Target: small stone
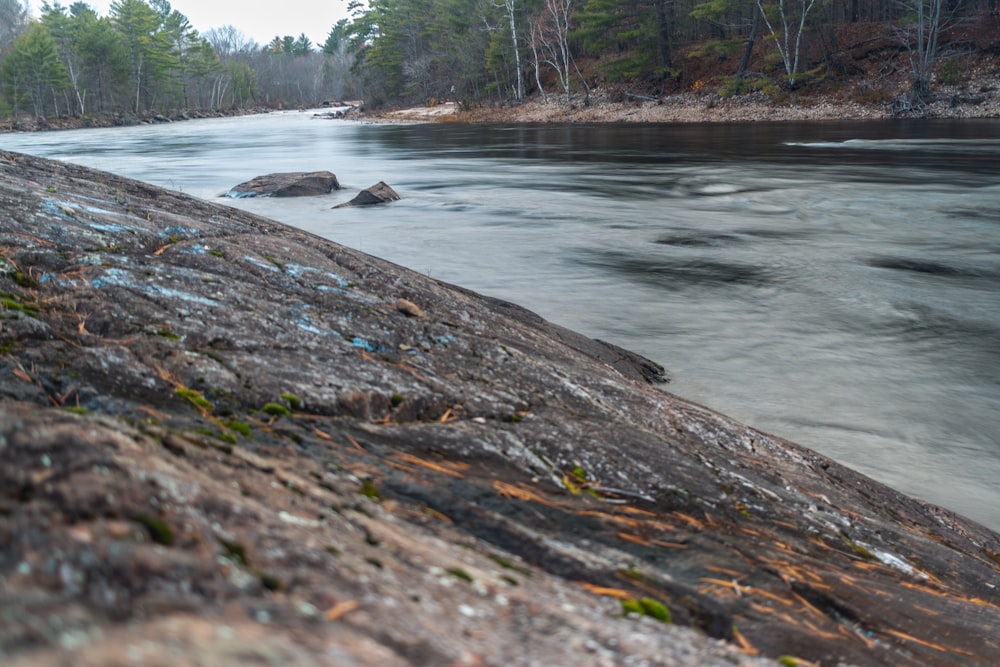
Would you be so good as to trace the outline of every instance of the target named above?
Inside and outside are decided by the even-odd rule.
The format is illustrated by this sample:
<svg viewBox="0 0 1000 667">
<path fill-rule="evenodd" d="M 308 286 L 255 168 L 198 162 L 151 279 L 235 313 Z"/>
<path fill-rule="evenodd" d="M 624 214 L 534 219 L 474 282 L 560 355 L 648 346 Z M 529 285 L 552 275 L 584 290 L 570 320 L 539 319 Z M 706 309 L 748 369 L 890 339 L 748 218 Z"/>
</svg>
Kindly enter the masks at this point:
<svg viewBox="0 0 1000 667">
<path fill-rule="evenodd" d="M 395 304 L 395 309 L 409 317 L 424 318 L 425 316 L 424 312 L 415 303 L 403 298 L 398 298 Z"/>
</svg>

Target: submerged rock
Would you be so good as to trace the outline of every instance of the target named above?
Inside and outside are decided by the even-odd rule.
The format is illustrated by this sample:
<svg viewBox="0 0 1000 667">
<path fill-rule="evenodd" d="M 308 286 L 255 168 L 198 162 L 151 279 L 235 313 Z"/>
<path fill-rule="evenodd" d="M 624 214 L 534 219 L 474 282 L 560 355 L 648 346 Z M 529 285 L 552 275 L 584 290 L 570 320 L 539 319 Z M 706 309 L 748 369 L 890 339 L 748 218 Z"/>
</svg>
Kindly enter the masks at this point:
<svg viewBox="0 0 1000 667">
<path fill-rule="evenodd" d="M 236 186 L 227 192 L 226 196 L 232 198 L 244 198 L 260 196 L 265 197 L 291 197 L 324 195 L 341 188 L 337 178 L 331 171 L 317 171 L 315 172 L 299 172 L 277 173 L 260 176 Z"/>
<path fill-rule="evenodd" d="M 338 205 L 333 208 L 336 208 L 368 206 L 400 200 L 400 196 L 389 186 L 385 182 L 381 181 L 376 184 L 363 190 L 351 200 Z"/>
<path fill-rule="evenodd" d="M 725 666 L 791 662 L 900 666 L 991 665 L 1000 653 L 1000 537 L 967 519 L 903 495 L 806 449 L 750 428 L 661 390 L 662 368 L 647 359 L 550 324 L 527 310 L 441 282 L 264 218 L 102 172 L 0 151 L 0 545 L 0 654 L 5 665 L 126 664 L 440 665 L 617 664 Z"/>
</svg>

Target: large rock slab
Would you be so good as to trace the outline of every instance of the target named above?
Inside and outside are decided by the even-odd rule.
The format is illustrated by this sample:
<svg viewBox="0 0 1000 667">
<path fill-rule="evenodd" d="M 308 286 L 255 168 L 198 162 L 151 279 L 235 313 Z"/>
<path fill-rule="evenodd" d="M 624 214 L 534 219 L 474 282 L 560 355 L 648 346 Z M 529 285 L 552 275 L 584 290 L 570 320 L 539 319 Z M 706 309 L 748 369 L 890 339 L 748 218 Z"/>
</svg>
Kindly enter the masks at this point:
<svg viewBox="0 0 1000 667">
<path fill-rule="evenodd" d="M 331 171 L 316 171 L 314 172 L 295 172 L 277 173 L 260 176 L 235 186 L 225 194 L 229 198 L 244 198 L 260 196 L 265 197 L 292 197 L 324 195 L 341 188 L 337 178 Z"/>
<path fill-rule="evenodd" d="M 105 173 L 0 151 L 0 608 L 0 657 L 5 665 L 126 664 L 444 665 L 560 664 L 761 665 L 780 655 L 822 665 L 992 665 L 1000 653 L 1000 538 L 956 514 L 905 496 L 810 451 L 663 392 L 657 364 L 546 322 L 529 311 L 452 286 L 266 219 Z"/>
</svg>

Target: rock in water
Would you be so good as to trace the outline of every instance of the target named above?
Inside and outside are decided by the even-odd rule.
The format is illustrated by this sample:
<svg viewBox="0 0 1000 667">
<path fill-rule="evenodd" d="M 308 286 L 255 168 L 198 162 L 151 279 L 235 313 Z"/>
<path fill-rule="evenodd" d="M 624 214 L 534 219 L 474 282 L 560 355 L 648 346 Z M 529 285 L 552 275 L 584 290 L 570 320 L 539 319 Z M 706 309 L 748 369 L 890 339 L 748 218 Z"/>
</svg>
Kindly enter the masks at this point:
<svg viewBox="0 0 1000 667">
<path fill-rule="evenodd" d="M 631 353 L 553 325 L 527 310 L 459 288 L 249 213 L 90 169 L 0 151 L 0 659 L 6 667 L 127 664 L 371 666 L 568 664 L 724 667 L 787 664 L 930 667 L 994 665 L 1000 652 L 1000 537 L 951 512 L 913 500 L 800 446 L 772 437 L 662 391 L 662 367 Z"/>
<path fill-rule="evenodd" d="M 227 197 L 233 198 L 262 197 L 292 197 L 324 195 L 340 188 L 337 178 L 331 171 L 317 171 L 315 172 L 299 172 L 277 173 L 257 177 L 249 181 L 239 184 L 226 193 Z"/>
<path fill-rule="evenodd" d="M 400 196 L 389 186 L 385 182 L 382 181 L 368 188 L 363 190 L 355 197 L 351 200 L 338 205 L 335 208 L 368 206 L 400 200 Z"/>
</svg>

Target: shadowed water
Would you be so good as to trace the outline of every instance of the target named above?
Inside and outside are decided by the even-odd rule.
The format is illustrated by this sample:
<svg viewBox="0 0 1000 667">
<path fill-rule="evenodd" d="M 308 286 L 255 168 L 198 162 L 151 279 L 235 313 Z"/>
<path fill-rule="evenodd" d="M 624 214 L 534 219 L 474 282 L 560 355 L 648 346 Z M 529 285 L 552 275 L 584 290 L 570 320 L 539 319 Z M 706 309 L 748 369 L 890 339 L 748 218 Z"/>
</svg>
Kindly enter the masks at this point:
<svg viewBox="0 0 1000 667">
<path fill-rule="evenodd" d="M 269 116 L 189 122 L 163 126 L 0 136 L 0 146 L 95 166 L 211 199 L 260 173 L 330 168 L 349 191 L 315 199 L 218 201 L 253 210 L 445 280 L 520 303 L 556 322 L 640 352 L 666 365 L 675 379 L 669 389 L 760 428 L 810 446 L 913 495 L 947 506 L 1000 530 L 1000 290 L 1000 121 L 624 126 L 374 126 L 312 119 L 309 114 L 288 113 Z M 390 183 L 405 199 L 380 209 L 330 209 L 379 179 Z"/>
</svg>

